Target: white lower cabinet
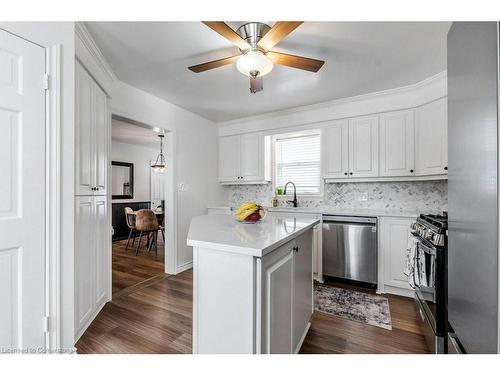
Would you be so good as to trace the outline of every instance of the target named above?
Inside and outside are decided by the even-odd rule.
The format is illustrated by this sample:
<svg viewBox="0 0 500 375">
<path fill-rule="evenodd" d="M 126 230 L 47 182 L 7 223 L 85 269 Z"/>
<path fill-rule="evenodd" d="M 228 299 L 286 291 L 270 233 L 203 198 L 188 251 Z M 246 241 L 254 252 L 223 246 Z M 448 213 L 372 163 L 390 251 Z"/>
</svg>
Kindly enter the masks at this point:
<svg viewBox="0 0 500 375">
<path fill-rule="evenodd" d="M 284 354 L 297 353 L 300 349 L 309 325 L 309 321 L 313 312 L 312 261 L 312 251 L 313 231 L 310 230 L 262 259 L 262 304 L 263 308 L 261 317 L 262 321 L 262 353 L 277 353 Z"/>
<path fill-rule="evenodd" d="M 379 220 L 379 265 L 379 282 L 378 291 L 382 293 L 388 293 L 409 296 L 413 296 L 413 290 L 408 283 L 407 278 L 403 271 L 406 258 L 406 252 L 410 230 L 411 223 L 415 221 L 415 217 L 381 217 Z"/>
<path fill-rule="evenodd" d="M 194 247 L 193 308 L 193 352 L 214 354 L 247 353 L 276 353 L 289 354 L 298 352 L 309 328 L 313 309 L 313 284 L 312 259 L 313 227 L 304 233 L 262 257 L 229 253 L 223 251 Z"/>
<path fill-rule="evenodd" d="M 107 292 L 109 282 L 106 278 L 110 270 L 109 257 L 109 236 L 107 216 L 107 200 L 105 196 L 81 196 L 75 198 L 75 325 L 75 341 L 79 338 L 102 307 L 109 300 Z"/>
</svg>

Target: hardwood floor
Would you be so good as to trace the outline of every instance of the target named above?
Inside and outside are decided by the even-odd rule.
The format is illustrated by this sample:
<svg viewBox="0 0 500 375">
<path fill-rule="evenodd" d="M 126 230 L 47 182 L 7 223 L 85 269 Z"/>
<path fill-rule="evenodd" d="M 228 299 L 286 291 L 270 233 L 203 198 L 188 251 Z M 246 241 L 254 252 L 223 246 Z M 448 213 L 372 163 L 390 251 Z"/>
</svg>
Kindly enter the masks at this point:
<svg viewBox="0 0 500 375">
<path fill-rule="evenodd" d="M 160 274 L 164 274 L 164 242 L 160 233 L 158 236 L 158 255 L 156 256 L 154 250 L 147 252 L 146 241 L 143 236 L 141 248 L 139 250 L 139 254 L 135 257 L 135 246 L 132 246 L 132 239 L 130 245 L 127 250 L 125 249 L 127 240 L 115 241 L 112 247 L 112 287 L 113 297 L 116 297 L 116 293 L 120 292 L 126 289 Z M 138 237 L 135 242 L 135 245 L 138 243 Z"/>
<path fill-rule="evenodd" d="M 160 273 L 145 279 L 144 260 L 138 261 L 139 265 L 130 267 L 135 270 L 133 276 L 143 280 L 115 292 L 113 301 L 108 303 L 76 344 L 78 353 L 191 353 L 192 335 L 192 269 L 175 276 Z M 313 314 L 312 325 L 301 349 L 301 353 L 386 353 L 428 353 L 425 342 L 417 322 L 417 316 L 411 299 L 397 296 L 388 295 L 393 327 L 392 331 L 380 328 L 319 312 Z M 117 253 L 117 261 L 123 268 L 124 257 L 130 257 L 130 251 L 126 254 Z M 343 285 L 336 283 L 328 283 L 337 286 L 351 288 L 365 292 L 373 293 L 373 291 Z M 117 280 L 117 286 L 128 285 L 132 279 L 127 275 L 127 282 Z M 123 269 L 116 276 L 123 275 Z"/>
<path fill-rule="evenodd" d="M 377 354 L 402 354 L 406 353 L 417 354 L 429 353 L 424 337 L 419 326 L 413 300 L 409 298 L 385 294 L 389 301 L 392 323 L 392 331 L 342 318 L 337 317 L 318 311 L 314 311 L 311 327 L 301 349 L 300 353 Z M 374 290 L 351 286 L 335 282 L 325 282 L 329 285 L 375 294 Z"/>
<path fill-rule="evenodd" d="M 123 294 L 106 305 L 88 329 L 76 344 L 78 353 L 191 353 L 192 333 L 192 271 L 188 270 L 178 275 L 170 276 L 148 282 L 127 294 Z"/>
</svg>

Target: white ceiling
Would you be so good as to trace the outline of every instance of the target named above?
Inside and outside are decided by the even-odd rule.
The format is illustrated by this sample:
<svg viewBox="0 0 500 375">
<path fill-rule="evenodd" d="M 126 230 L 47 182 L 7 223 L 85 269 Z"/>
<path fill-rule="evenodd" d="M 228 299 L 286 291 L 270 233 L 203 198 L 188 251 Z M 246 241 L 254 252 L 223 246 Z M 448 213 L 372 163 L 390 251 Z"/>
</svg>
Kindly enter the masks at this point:
<svg viewBox="0 0 500 375">
<path fill-rule="evenodd" d="M 217 122 L 310 104 L 412 84 L 446 69 L 446 35 L 451 24 L 450 22 L 305 22 L 272 50 L 325 60 L 323 67 L 317 74 L 277 65 L 264 79 L 264 92 L 250 95 L 248 78 L 239 73 L 233 64 L 198 74 L 189 71 L 186 67 L 239 53 L 238 48 L 200 22 L 87 22 L 86 25 L 119 79 L 195 113 Z M 230 26 L 236 29 L 243 22 L 229 22 Z"/>
<path fill-rule="evenodd" d="M 159 150 L 160 146 L 160 141 L 158 135 L 160 133 L 152 129 L 149 129 L 113 118 L 112 121 L 112 140 L 125 143 L 154 148 Z"/>
</svg>

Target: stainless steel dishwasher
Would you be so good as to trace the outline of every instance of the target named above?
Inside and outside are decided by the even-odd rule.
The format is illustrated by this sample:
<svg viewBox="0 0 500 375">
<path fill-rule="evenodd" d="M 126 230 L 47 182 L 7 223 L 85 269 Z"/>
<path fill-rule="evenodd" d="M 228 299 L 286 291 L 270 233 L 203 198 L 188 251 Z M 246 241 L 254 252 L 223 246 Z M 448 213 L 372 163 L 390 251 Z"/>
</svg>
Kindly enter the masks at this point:
<svg viewBox="0 0 500 375">
<path fill-rule="evenodd" d="M 323 216 L 323 275 L 373 284 L 377 284 L 378 264 L 377 225 L 377 219 L 372 217 L 330 216 Z"/>
</svg>

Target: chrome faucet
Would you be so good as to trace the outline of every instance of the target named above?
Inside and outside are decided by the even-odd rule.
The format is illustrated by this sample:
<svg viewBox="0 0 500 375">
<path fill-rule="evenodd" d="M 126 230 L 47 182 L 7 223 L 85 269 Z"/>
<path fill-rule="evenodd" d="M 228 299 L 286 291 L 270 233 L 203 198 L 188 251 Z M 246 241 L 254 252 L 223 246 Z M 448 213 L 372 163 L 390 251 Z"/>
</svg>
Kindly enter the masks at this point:
<svg viewBox="0 0 500 375">
<path fill-rule="evenodd" d="M 287 189 L 288 184 L 292 184 L 294 188 L 294 196 L 293 200 L 289 200 L 286 202 L 293 203 L 293 207 L 295 207 L 295 209 L 298 205 L 296 191 L 296 186 L 293 182 L 289 181 L 291 182 L 287 182 L 285 185 L 283 194 L 286 195 Z"/>
</svg>

